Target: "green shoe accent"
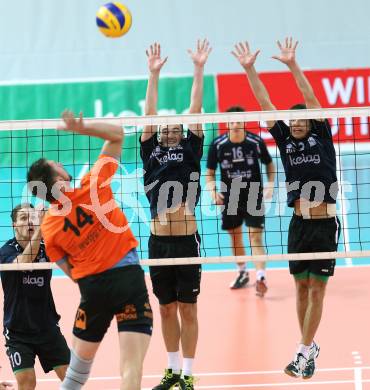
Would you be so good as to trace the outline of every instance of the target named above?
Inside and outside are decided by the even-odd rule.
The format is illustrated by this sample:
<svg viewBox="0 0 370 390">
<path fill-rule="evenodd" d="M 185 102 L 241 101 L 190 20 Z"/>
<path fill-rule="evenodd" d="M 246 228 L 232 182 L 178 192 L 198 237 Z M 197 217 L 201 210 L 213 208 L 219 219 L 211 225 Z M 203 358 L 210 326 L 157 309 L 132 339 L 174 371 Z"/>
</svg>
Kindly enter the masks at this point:
<svg viewBox="0 0 370 390">
<path fill-rule="evenodd" d="M 174 387 L 179 385 L 180 378 L 181 376 L 181 372 L 178 374 L 173 373 L 172 369 L 165 369 L 165 373 L 164 376 L 161 381 L 160 384 L 153 388 L 153 390 L 169 390 L 174 389 Z"/>
</svg>

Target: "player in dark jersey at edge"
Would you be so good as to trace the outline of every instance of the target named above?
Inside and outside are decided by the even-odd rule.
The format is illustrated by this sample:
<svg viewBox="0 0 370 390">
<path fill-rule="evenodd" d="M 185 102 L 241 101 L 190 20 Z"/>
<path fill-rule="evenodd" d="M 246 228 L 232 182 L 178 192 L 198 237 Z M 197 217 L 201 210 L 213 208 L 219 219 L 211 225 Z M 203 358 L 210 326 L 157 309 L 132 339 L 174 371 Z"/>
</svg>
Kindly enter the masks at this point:
<svg viewBox="0 0 370 390">
<path fill-rule="evenodd" d="M 67 390 L 80 390 L 88 380 L 95 355 L 114 317 L 117 323 L 121 379 L 120 390 L 140 390 L 141 386 L 143 362 L 148 348 L 152 332 L 152 314 L 143 271 L 140 265 L 136 248 L 138 243 L 129 226 L 126 216 L 116 202 L 111 186 L 114 175 L 118 168 L 121 155 L 124 136 L 122 127 L 106 123 L 84 123 L 81 113 L 78 120 L 71 111 L 65 111 L 62 117 L 64 122 L 59 130 L 101 139 L 105 141 L 98 158 L 88 173 L 84 175 L 79 186 L 73 188 L 70 175 L 60 163 L 42 158 L 33 163 L 28 172 L 27 179 L 29 187 L 33 194 L 45 199 L 51 203 L 41 226 L 43 236 L 50 261 L 56 262 L 61 269 L 78 284 L 81 298 L 74 322 L 70 363 L 60 389 Z M 43 184 L 45 193 L 38 192 L 35 182 Z"/>
<path fill-rule="evenodd" d="M 31 390 L 36 388 L 36 377 L 34 367 L 36 355 L 44 371 L 48 372 L 54 370 L 60 379 L 64 379 L 70 356 L 70 351 L 58 325 L 60 317 L 56 311 L 50 284 L 53 270 L 36 270 L 23 272 L 17 271 L 1 271 L 1 278 L 4 294 L 4 331 L 6 351 L 19 389 Z M 12 210 L 11 215 L 15 237 L 7 241 L 0 251 L 0 258 L 1 264 L 21 263 L 37 263 L 49 261 L 41 235 L 40 223 L 45 212 L 37 210 L 29 203 L 24 203 L 17 206 Z"/>
<path fill-rule="evenodd" d="M 278 146 L 286 177 L 288 206 L 295 209 L 289 226 L 288 253 L 336 251 L 340 229 L 339 221 L 336 215 L 337 178 L 336 173 L 336 157 L 330 125 L 327 120 L 291 120 L 288 127 L 283 121 L 268 121 L 267 125 Z M 326 287 L 329 277 L 334 274 L 335 260 L 295 261 L 289 262 L 290 272 L 295 277 L 296 291 L 296 308 L 302 337 L 293 361 L 285 369 L 285 373 L 294 377 L 311 378 L 315 370 L 315 360 L 319 354 L 319 346 L 313 341 L 321 320 Z M 293 109 L 322 108 L 309 82 L 297 63 L 295 56 L 295 51 L 298 42 L 293 42 L 293 38 L 286 38 L 285 43 L 278 42 L 280 54 L 273 57 L 289 67 L 306 104 L 299 104 L 292 107 Z M 245 70 L 253 92 L 263 110 L 276 110 L 253 65 L 259 52 L 252 53 L 247 43 L 240 43 L 235 46 L 234 55 Z"/>
<path fill-rule="evenodd" d="M 275 166 L 264 142 L 261 137 L 245 130 L 245 124 L 241 122 L 227 123 L 228 133 L 217 137 L 210 146 L 208 154 L 206 179 L 208 188 L 215 204 L 224 206 L 222 213 L 222 229 L 227 230 L 230 236 L 233 253 L 236 257 L 245 255 L 242 226 L 244 221 L 248 229 L 248 233 L 252 255 L 261 255 L 265 254 L 262 235 L 264 230 L 265 220 L 263 200 L 264 196 L 268 200 L 272 198 L 275 174 Z M 263 297 L 267 290 L 265 267 L 265 262 L 256 262 L 256 294 Z M 238 264 L 239 271 L 237 276 L 230 287 L 236 289 L 244 287 L 250 281 L 245 261 Z M 221 181 L 225 186 L 225 190 L 216 191 L 215 173 L 218 165 L 220 166 L 221 176 Z M 265 191 L 263 187 L 260 161 L 266 166 L 268 181 Z M 245 112 L 243 108 L 239 106 L 232 106 L 226 112 Z"/>
<path fill-rule="evenodd" d="M 144 167 L 144 183 L 147 189 L 146 194 L 150 203 L 151 219 L 151 235 L 149 241 L 149 258 L 157 258 L 200 257 L 200 239 L 194 214 L 194 210 L 199 198 L 200 190 L 199 180 L 200 174 L 200 164 L 203 148 L 203 131 L 200 125 L 190 125 L 186 136 L 182 124 L 175 125 L 149 126 L 144 127 L 141 137 L 141 155 Z M 168 356 L 168 365 L 161 383 L 153 389 L 160 390 L 169 389 L 177 384 L 182 389 L 193 389 L 192 367 L 198 338 L 197 299 L 200 289 L 201 269 L 200 265 L 149 267 L 154 293 L 159 301 L 163 336 Z M 200 113 L 202 108 L 204 66 L 211 50 L 208 41 L 198 41 L 196 52 L 188 51 L 194 64 L 194 76 L 191 95 L 190 113 Z M 145 108 L 145 115 L 157 115 L 158 85 L 160 71 L 167 59 L 161 59 L 160 45 L 156 43 L 147 51 L 149 74 Z M 181 371 L 180 352 L 180 340 L 182 347 L 183 363 Z"/>
</svg>

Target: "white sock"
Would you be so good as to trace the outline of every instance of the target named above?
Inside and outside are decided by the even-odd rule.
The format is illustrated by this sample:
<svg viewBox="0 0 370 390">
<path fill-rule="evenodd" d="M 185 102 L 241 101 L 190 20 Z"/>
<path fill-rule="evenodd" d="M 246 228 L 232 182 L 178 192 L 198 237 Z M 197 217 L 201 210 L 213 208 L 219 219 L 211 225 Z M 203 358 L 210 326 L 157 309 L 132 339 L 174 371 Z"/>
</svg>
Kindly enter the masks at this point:
<svg viewBox="0 0 370 390">
<path fill-rule="evenodd" d="M 246 264 L 238 264 L 238 268 L 239 272 L 246 271 Z"/>
<path fill-rule="evenodd" d="M 175 351 L 177 352 L 168 352 L 168 367 L 170 370 L 171 368 L 173 373 L 180 374 L 181 368 L 180 359 L 180 355 L 179 351 Z"/>
<path fill-rule="evenodd" d="M 183 361 L 183 367 L 182 374 L 188 376 L 192 376 L 192 368 L 194 359 L 192 358 L 184 358 Z"/>
<path fill-rule="evenodd" d="M 309 354 L 311 346 L 312 345 L 307 346 L 303 344 L 299 344 L 297 351 L 297 353 L 301 353 L 307 360 L 309 358 Z"/>
<path fill-rule="evenodd" d="M 256 274 L 256 278 L 257 280 L 261 280 L 262 278 L 266 278 L 265 274 L 265 270 L 264 269 L 260 269 L 258 270 L 257 270 Z"/>
</svg>

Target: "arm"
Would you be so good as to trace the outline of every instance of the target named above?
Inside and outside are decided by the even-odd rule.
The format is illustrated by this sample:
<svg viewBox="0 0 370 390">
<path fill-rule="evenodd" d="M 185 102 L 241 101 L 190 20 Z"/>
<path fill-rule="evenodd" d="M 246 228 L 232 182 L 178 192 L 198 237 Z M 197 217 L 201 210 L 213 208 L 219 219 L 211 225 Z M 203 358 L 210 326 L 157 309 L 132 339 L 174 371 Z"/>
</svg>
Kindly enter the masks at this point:
<svg viewBox="0 0 370 390">
<path fill-rule="evenodd" d="M 276 168 L 273 162 L 270 162 L 270 163 L 266 165 L 266 173 L 268 178 L 268 182 L 267 185 L 265 189 L 264 196 L 266 200 L 271 200 L 273 195 L 274 185 Z"/>
<path fill-rule="evenodd" d="M 58 261 L 57 262 L 58 267 L 73 281 L 75 282 L 76 281 L 72 278 L 71 273 L 72 266 L 71 265 L 66 257 L 64 257 L 64 258 Z"/>
<path fill-rule="evenodd" d="M 157 115 L 158 89 L 159 75 L 162 67 L 166 62 L 168 57 L 161 59 L 161 49 L 160 44 L 156 43 L 152 44 L 149 50 L 146 50 L 146 54 L 148 58 L 149 75 L 145 103 L 145 115 Z M 157 130 L 157 126 L 144 126 L 143 132 L 141 136 L 141 141 L 144 142 L 152 137 Z"/>
<path fill-rule="evenodd" d="M 224 203 L 224 197 L 221 193 L 217 192 L 215 177 L 215 170 L 211 169 L 208 168 L 206 174 L 206 187 L 210 194 L 213 201 L 216 205 L 223 205 Z"/>
<path fill-rule="evenodd" d="M 122 127 L 111 124 L 97 123 L 85 124 L 81 112 L 77 120 L 71 111 L 67 110 L 62 113 L 62 118 L 64 122 L 64 126 L 58 127 L 58 130 L 70 131 L 81 135 L 85 135 L 100 138 L 106 141 L 103 146 L 101 153 L 113 157 L 120 158 L 124 135 Z"/>
<path fill-rule="evenodd" d="M 248 80 L 254 95 L 258 102 L 262 110 L 276 110 L 275 106 L 272 103 L 269 95 L 267 90 L 262 82 L 259 77 L 254 66 L 257 57 L 260 51 L 258 49 L 253 55 L 249 48 L 248 42 L 245 42 L 234 45 L 235 49 L 232 53 L 239 62 L 247 74 Z M 268 121 L 267 124 L 269 128 L 273 127 L 276 121 Z"/>
<path fill-rule="evenodd" d="M 304 98 L 305 103 L 308 109 L 321 108 L 321 106 L 318 100 L 315 95 L 311 85 L 296 61 L 295 55 L 295 51 L 298 44 L 297 40 L 294 44 L 292 37 L 285 39 L 285 43 L 284 47 L 278 40 L 277 44 L 281 52 L 280 55 L 274 56 L 271 58 L 277 59 L 288 67 L 292 74 L 296 82 L 296 83 Z"/>
<path fill-rule="evenodd" d="M 191 49 L 187 50 L 194 64 L 194 72 L 192 88 L 191 93 L 191 99 L 189 112 L 190 114 L 197 113 L 201 113 L 203 100 L 204 74 L 204 66 L 212 49 L 211 48 L 208 41 L 205 38 L 202 42 L 198 39 L 197 45 L 197 49 L 194 53 Z M 189 130 L 197 136 L 201 138 L 203 134 L 202 126 L 198 124 L 189 125 Z"/>
</svg>

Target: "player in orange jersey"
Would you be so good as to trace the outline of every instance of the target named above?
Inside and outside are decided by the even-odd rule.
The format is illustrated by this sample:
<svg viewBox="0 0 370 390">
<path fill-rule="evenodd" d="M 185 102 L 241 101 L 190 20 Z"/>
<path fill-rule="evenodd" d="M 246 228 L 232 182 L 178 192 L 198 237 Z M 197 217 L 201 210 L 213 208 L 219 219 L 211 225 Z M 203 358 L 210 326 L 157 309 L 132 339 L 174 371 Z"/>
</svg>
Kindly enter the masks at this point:
<svg viewBox="0 0 370 390">
<path fill-rule="evenodd" d="M 114 316 L 117 320 L 120 346 L 121 390 L 137 390 L 141 388 L 142 367 L 152 331 L 152 314 L 144 278 L 136 250 L 138 244 L 128 225 L 127 219 L 114 200 L 110 183 L 117 169 L 123 142 L 123 132 L 121 127 L 109 124 L 85 124 L 82 118 L 76 119 L 71 112 L 65 111 L 62 116 L 64 123 L 58 130 L 66 130 L 79 134 L 97 137 L 105 140 L 100 156 L 90 171 L 82 178 L 80 187 L 74 189 L 71 185 L 71 177 L 60 163 L 42 158 L 32 164 L 28 172 L 28 185 L 33 194 L 50 202 L 51 205 L 43 221 L 41 228 L 50 260 L 57 263 L 65 273 L 78 283 L 81 294 L 81 300 L 76 316 L 73 333 L 71 361 L 60 389 L 79 390 L 86 383 L 97 350 Z"/>
</svg>

